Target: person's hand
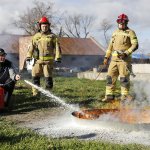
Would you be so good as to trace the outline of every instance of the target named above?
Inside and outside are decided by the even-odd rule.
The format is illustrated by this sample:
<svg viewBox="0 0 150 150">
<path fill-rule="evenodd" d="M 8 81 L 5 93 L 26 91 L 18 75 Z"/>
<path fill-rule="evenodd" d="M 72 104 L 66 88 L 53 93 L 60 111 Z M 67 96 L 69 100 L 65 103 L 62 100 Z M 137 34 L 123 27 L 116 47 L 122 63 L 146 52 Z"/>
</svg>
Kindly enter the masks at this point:
<svg viewBox="0 0 150 150">
<path fill-rule="evenodd" d="M 120 53 L 118 57 L 122 59 L 123 59 L 128 56 L 127 55 L 126 53 Z"/>
<path fill-rule="evenodd" d="M 108 58 L 105 57 L 103 63 L 105 65 L 109 64 L 108 63 Z"/>
<path fill-rule="evenodd" d="M 21 77 L 19 74 L 16 74 L 15 79 L 16 81 L 20 80 L 20 76 Z"/>
</svg>

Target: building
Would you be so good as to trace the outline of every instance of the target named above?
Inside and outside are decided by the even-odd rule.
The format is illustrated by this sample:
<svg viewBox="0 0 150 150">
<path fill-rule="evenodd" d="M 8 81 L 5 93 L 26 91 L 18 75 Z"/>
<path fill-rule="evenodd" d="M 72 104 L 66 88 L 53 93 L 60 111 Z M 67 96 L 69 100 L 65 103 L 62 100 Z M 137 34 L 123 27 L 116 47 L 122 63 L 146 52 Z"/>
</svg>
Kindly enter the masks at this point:
<svg viewBox="0 0 150 150">
<path fill-rule="evenodd" d="M 103 47 L 93 38 L 76 38 L 60 37 L 59 40 L 62 53 L 62 63 L 57 65 L 57 67 L 62 68 L 66 68 L 82 71 L 93 68 L 98 66 L 102 63 L 105 52 Z M 26 52 L 27 54 L 28 46 L 30 45 L 31 41 L 31 37 L 29 36 L 27 37 L 21 37 L 19 40 L 19 56 L 20 60 L 19 65 L 19 69 L 21 70 L 24 68 L 25 64 Z"/>
<path fill-rule="evenodd" d="M 0 34 L 0 48 L 4 49 L 5 50 L 7 54 L 6 58 L 12 61 L 15 68 L 18 70 L 19 62 L 19 54 L 18 56 L 19 52 L 19 47 L 18 49 L 19 45 L 19 39 L 21 36 L 22 35 L 18 35 L 4 34 Z"/>
</svg>

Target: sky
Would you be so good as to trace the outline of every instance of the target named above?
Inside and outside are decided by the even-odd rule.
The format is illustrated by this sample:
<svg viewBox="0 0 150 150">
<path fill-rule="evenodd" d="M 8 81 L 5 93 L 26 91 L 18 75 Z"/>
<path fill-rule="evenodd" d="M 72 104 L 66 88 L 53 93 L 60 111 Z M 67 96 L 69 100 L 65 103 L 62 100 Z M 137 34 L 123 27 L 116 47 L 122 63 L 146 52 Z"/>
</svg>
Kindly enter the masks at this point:
<svg viewBox="0 0 150 150">
<path fill-rule="evenodd" d="M 100 22 L 104 19 L 110 20 L 114 25 L 117 28 L 116 20 L 118 16 L 119 15 L 123 13 L 127 14 L 129 18 L 129 28 L 133 29 L 136 33 L 139 41 L 140 46 L 140 50 L 144 53 L 150 53 L 149 44 L 150 46 L 150 19 L 149 15 L 150 9 L 149 0 L 52 0 L 41 0 L 44 2 L 54 2 L 54 6 L 57 11 L 58 9 L 58 12 L 66 12 L 69 14 L 75 14 L 79 13 L 92 15 L 96 16 L 96 25 L 100 24 Z M 0 16 L 1 20 L 0 27 L 0 33 L 6 32 L 16 34 L 22 34 L 22 31 L 17 29 L 16 27 L 11 24 L 15 21 L 14 20 L 18 19 L 19 15 L 25 12 L 27 9 L 32 7 L 32 0 L 0 0 Z M 96 40 L 102 44 L 103 44 L 101 33 L 98 31 L 93 33 Z M 110 31 L 110 35 L 111 33 L 113 31 Z"/>
</svg>

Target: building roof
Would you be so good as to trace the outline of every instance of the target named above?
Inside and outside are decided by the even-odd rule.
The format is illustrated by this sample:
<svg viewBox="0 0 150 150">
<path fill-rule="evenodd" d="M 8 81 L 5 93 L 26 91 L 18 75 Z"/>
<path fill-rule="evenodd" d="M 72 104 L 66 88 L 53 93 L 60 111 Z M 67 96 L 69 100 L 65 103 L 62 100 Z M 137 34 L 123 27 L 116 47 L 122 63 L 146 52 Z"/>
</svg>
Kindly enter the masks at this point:
<svg viewBox="0 0 150 150">
<path fill-rule="evenodd" d="M 62 52 L 62 54 L 69 55 L 104 55 L 105 53 L 104 48 L 93 38 L 75 38 L 61 37 L 63 38 L 59 38 L 60 45 Z"/>
<path fill-rule="evenodd" d="M 63 38 L 59 38 L 60 44 L 62 50 L 62 54 L 71 55 L 104 55 L 105 53 L 104 48 L 93 38 L 92 37 L 88 38 L 75 38 L 61 37 Z M 21 35 L 11 35 L 7 34 L 9 35 L 0 35 L 0 48 L 1 48 L 5 49 L 7 53 L 18 53 L 18 42 L 19 38 L 24 39 L 22 40 L 28 43 L 31 39 L 32 38 L 28 36 L 24 37 Z"/>
</svg>

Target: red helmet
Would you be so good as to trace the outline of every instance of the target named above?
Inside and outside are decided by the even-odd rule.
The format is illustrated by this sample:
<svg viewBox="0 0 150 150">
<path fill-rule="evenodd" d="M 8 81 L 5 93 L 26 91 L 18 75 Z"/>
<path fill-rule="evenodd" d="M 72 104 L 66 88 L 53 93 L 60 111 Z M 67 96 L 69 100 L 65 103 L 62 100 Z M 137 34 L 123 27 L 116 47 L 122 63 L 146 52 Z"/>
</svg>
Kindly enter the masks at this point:
<svg viewBox="0 0 150 150">
<path fill-rule="evenodd" d="M 39 24 L 50 24 L 47 18 L 46 17 L 42 17 L 39 22 Z"/>
<path fill-rule="evenodd" d="M 118 16 L 117 23 L 128 23 L 129 20 L 127 15 L 123 14 L 122 14 Z"/>
</svg>

